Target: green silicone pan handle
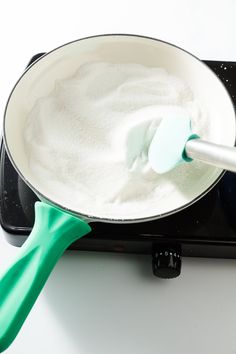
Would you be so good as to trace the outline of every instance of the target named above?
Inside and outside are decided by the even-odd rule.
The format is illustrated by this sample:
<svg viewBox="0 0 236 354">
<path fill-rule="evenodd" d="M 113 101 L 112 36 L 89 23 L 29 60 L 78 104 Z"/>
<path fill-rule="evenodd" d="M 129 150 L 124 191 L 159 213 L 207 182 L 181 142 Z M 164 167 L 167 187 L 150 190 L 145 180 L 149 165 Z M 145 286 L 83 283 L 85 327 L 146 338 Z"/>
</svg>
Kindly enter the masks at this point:
<svg viewBox="0 0 236 354">
<path fill-rule="evenodd" d="M 47 279 L 56 263 L 66 248 L 73 242 L 91 231 L 90 226 L 84 221 L 45 203 L 41 202 L 37 202 L 35 206 L 35 223 L 32 232 L 22 247 L 16 260 L 0 279 L 0 352 L 4 351 L 13 341 L 20 329 L 37 298 Z"/>
</svg>

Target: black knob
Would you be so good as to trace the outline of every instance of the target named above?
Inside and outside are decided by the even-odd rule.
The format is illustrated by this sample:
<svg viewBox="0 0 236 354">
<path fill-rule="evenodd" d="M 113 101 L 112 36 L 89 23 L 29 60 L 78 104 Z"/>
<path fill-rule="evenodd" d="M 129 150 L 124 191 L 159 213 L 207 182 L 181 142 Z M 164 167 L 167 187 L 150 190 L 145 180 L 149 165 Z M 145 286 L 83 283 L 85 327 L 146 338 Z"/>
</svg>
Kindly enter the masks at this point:
<svg viewBox="0 0 236 354">
<path fill-rule="evenodd" d="M 176 246 L 164 245 L 154 245 L 153 248 L 152 258 L 152 262 L 153 274 L 158 277 L 167 279 L 174 278 L 179 276 L 181 272 L 181 259 L 180 248 Z"/>
</svg>

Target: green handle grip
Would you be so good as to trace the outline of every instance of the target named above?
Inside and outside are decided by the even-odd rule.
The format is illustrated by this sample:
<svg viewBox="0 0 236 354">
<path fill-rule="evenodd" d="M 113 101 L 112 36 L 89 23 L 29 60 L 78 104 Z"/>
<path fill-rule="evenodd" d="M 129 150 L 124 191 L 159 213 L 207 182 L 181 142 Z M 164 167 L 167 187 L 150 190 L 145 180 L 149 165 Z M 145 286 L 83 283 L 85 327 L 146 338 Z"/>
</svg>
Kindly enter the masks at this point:
<svg viewBox="0 0 236 354">
<path fill-rule="evenodd" d="M 66 248 L 73 242 L 91 231 L 90 226 L 84 221 L 45 203 L 38 201 L 35 205 L 35 223 L 32 232 L 22 247 L 16 260 L 0 279 L 0 352 L 4 351 L 12 342 L 15 338 L 31 309 L 51 272 L 56 263 Z"/>
</svg>

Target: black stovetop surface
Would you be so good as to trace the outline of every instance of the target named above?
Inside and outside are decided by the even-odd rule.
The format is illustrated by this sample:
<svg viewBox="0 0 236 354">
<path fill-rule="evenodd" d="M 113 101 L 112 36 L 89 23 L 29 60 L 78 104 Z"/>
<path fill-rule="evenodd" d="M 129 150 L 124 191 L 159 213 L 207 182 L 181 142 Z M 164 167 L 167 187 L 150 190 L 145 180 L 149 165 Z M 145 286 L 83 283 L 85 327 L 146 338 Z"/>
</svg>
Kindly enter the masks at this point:
<svg viewBox="0 0 236 354">
<path fill-rule="evenodd" d="M 135 224 L 121 224 L 93 223 L 92 227 L 93 231 L 88 235 L 77 241 L 70 247 L 74 249 L 145 253 L 152 253 L 153 245 L 170 245 L 182 251 L 182 255 L 191 256 L 224 257 L 236 258 L 236 174 L 227 172 L 214 188 L 204 197 L 188 208 L 172 215 L 155 221 Z M 15 245 L 20 246 L 30 233 L 34 220 L 34 204 L 37 199 L 35 195 L 17 174 L 10 161 L 2 143 L 0 166 L 0 200 L 1 206 L 0 221 L 9 242 Z M 236 107 L 236 62 L 205 61 L 224 83 L 230 94 Z M 37 58 L 40 55 L 33 57 L 31 62 Z"/>
</svg>

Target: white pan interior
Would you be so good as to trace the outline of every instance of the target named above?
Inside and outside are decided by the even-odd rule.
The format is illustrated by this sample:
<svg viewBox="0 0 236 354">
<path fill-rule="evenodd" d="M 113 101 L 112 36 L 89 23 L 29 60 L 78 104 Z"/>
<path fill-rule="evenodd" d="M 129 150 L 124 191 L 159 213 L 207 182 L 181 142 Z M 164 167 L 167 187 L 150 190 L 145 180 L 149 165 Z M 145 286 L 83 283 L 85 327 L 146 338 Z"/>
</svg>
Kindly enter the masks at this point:
<svg viewBox="0 0 236 354">
<path fill-rule="evenodd" d="M 125 62 L 139 63 L 147 66 L 162 67 L 172 74 L 185 80 L 192 90 L 194 94 L 202 103 L 207 111 L 211 128 L 211 141 L 226 145 L 233 146 L 235 141 L 235 115 L 232 103 L 226 90 L 218 78 L 213 74 L 209 68 L 191 55 L 180 49 L 167 43 L 143 37 L 124 35 L 110 35 L 93 37 L 69 43 L 51 52 L 32 65 L 24 74 L 15 86 L 9 100 L 6 110 L 4 124 L 4 136 L 8 153 L 22 176 L 41 195 L 58 205 L 80 214 L 84 214 L 83 210 L 74 210 L 58 196 L 45 192 L 44 187 L 36 183 L 29 169 L 24 149 L 23 132 L 25 120 L 37 99 L 50 93 L 54 86 L 56 80 L 72 76 L 81 64 L 94 61 L 108 61 L 116 63 Z M 211 187 L 223 171 L 213 167 L 208 167 L 197 181 L 193 183 L 186 189 L 185 193 L 181 193 L 177 190 L 166 198 L 162 203 L 157 203 L 155 210 L 148 210 L 141 216 L 137 216 L 138 219 L 149 218 L 156 216 L 164 216 L 177 209 L 185 207 L 201 196 L 204 192 Z M 94 219 L 99 219 L 100 215 L 92 215 Z M 123 220 L 124 222 L 133 220 Z"/>
</svg>

